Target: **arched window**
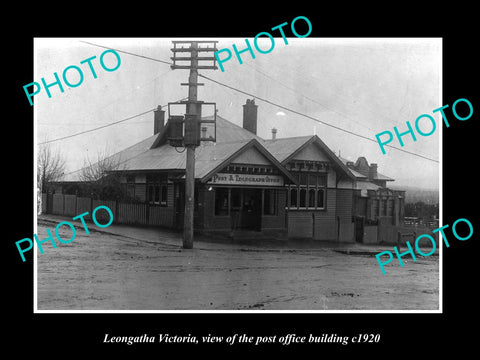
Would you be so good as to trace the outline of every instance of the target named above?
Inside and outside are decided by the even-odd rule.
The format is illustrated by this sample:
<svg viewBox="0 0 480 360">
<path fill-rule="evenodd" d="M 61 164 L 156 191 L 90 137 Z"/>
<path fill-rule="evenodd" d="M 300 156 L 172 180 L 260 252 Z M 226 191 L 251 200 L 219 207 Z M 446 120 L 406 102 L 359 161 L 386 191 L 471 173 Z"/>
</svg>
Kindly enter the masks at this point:
<svg viewBox="0 0 480 360">
<path fill-rule="evenodd" d="M 315 206 L 315 189 L 309 189 L 308 194 L 308 207 L 310 208 L 314 208 Z"/>
<path fill-rule="evenodd" d="M 298 193 L 296 188 L 291 188 L 290 193 L 290 207 L 294 208 L 298 207 L 297 194 Z"/>
<path fill-rule="evenodd" d="M 319 188 L 317 191 L 317 207 L 318 209 L 322 209 L 325 208 L 325 191 L 323 188 Z"/>
<path fill-rule="evenodd" d="M 306 196 L 307 192 L 306 188 L 301 188 L 299 194 L 299 207 L 301 208 L 305 208 L 306 206 Z"/>
</svg>

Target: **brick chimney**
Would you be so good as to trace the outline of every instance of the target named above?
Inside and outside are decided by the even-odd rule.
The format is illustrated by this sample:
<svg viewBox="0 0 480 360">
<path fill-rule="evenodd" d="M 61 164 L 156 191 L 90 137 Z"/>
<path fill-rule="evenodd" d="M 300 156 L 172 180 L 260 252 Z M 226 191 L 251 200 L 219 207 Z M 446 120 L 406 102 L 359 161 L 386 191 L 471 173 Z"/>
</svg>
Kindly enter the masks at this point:
<svg viewBox="0 0 480 360">
<path fill-rule="evenodd" d="M 247 99 L 245 105 L 243 105 L 243 128 L 251 132 L 256 135 L 257 129 L 257 110 L 258 106 L 255 103 L 254 99 Z"/>
<path fill-rule="evenodd" d="M 161 106 L 158 106 L 156 110 L 154 110 L 154 135 L 159 133 L 159 132 L 163 131 L 164 127 L 164 119 L 165 111 L 161 109 Z"/>
<path fill-rule="evenodd" d="M 369 167 L 368 178 L 370 180 L 375 179 L 377 176 L 377 164 L 375 163 L 371 163 Z"/>
</svg>

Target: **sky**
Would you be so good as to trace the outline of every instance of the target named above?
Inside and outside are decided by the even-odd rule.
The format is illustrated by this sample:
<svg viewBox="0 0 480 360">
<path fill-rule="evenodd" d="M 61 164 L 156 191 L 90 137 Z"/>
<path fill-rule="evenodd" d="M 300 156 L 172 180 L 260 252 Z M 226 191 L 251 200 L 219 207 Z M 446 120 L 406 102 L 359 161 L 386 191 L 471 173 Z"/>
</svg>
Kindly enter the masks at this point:
<svg viewBox="0 0 480 360">
<path fill-rule="evenodd" d="M 256 96 L 258 111 L 257 134 L 263 138 L 271 138 L 271 128 L 277 128 L 277 138 L 310 135 L 318 135 L 334 153 L 352 161 L 363 155 L 371 163 L 377 163 L 379 172 L 394 179 L 393 186 L 411 185 L 434 189 L 439 187 L 439 163 L 389 148 L 383 156 L 378 144 L 323 124 L 326 123 L 372 139 L 378 133 L 398 127 L 399 131 L 407 130 L 406 120 L 414 126 L 416 118 L 423 114 L 430 114 L 436 121 L 437 129 L 431 136 L 425 137 L 418 135 L 416 143 L 408 136 L 403 137 L 404 148 L 395 140 L 390 144 L 407 151 L 441 161 L 440 155 L 442 124 L 439 113 L 431 112 L 443 105 L 441 95 L 442 39 L 436 38 L 288 38 L 288 45 L 280 38 L 276 38 L 273 50 L 267 54 L 255 53 L 255 59 L 247 52 L 241 54 L 243 65 L 234 56 L 223 64 L 225 70 L 198 70 L 201 74 Z M 172 70 L 168 64 L 119 52 L 121 63 L 117 70 L 110 72 L 103 70 L 99 62 L 100 55 L 107 49 L 82 42 L 87 42 L 169 62 L 171 55 L 172 39 L 162 38 L 35 38 L 34 81 L 40 83 L 43 77 L 47 84 L 54 81 L 54 72 L 61 76 L 66 67 L 74 64 L 83 70 L 84 80 L 79 86 L 70 88 L 63 83 L 64 93 L 56 86 L 50 87 L 51 95 L 49 99 L 43 87 L 39 94 L 34 96 L 34 107 L 37 143 L 53 140 L 128 118 L 144 112 L 148 113 L 106 128 L 49 143 L 52 148 L 61 152 L 67 163 L 66 173 L 81 169 L 87 157 L 94 161 L 99 153 L 113 154 L 153 135 L 153 108 L 188 97 L 187 87 L 179 84 L 188 81 L 189 70 Z M 205 85 L 198 88 L 198 99 L 208 102 L 216 102 L 219 115 L 238 125 L 242 125 L 242 105 L 251 97 L 199 77 Z M 210 38 L 205 40 L 218 40 L 217 49 L 245 48 L 245 38 Z M 265 99 L 322 121 L 321 123 L 260 100 Z M 79 62 L 96 55 L 92 63 L 98 76 L 94 79 L 88 65 Z M 112 68 L 116 62 L 113 54 L 105 54 L 105 65 Z M 67 78 L 73 83 L 80 81 L 75 72 L 70 70 Z M 259 47 L 266 50 L 270 47 L 269 39 L 261 39 Z M 426 121 L 419 126 L 426 133 L 432 128 Z"/>
</svg>

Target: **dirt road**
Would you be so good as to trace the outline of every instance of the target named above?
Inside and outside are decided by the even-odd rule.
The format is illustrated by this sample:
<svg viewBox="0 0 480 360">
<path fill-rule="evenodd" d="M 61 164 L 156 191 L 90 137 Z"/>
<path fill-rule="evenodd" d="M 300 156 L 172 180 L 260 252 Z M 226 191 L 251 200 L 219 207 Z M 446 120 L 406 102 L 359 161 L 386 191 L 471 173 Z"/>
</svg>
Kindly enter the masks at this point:
<svg viewBox="0 0 480 360">
<path fill-rule="evenodd" d="M 403 268 L 396 260 L 386 267 L 387 275 L 382 275 L 374 255 L 349 255 L 340 253 L 332 249 L 293 249 L 214 246 L 185 250 L 173 245 L 151 241 L 137 240 L 130 237 L 92 232 L 88 236 L 83 230 L 77 229 L 77 236 L 71 244 L 59 244 L 54 250 L 48 242 L 44 244 L 45 254 L 37 253 L 38 279 L 38 310 L 45 310 L 300 310 L 409 310 L 437 310 L 439 305 L 439 275 L 438 256 L 419 259 L 415 262 L 409 259 Z M 40 223 L 37 232 L 40 239 L 46 237 L 45 224 Z M 71 237 L 69 228 L 62 233 L 66 240 Z"/>
</svg>

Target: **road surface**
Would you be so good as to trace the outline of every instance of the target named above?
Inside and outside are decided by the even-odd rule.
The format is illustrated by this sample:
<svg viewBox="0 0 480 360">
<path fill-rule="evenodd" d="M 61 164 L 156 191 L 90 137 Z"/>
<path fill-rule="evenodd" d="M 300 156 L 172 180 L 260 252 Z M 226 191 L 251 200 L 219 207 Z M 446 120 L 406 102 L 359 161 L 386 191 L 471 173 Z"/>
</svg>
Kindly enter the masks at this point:
<svg viewBox="0 0 480 360">
<path fill-rule="evenodd" d="M 407 257 L 405 267 L 400 266 L 397 260 L 386 266 L 386 274 L 382 275 L 374 254 L 357 255 L 342 253 L 333 248 L 295 249 L 271 246 L 263 248 L 210 243 L 207 247 L 198 242 L 193 250 L 182 250 L 179 245 L 168 243 L 136 239 L 131 234 L 136 229 L 131 229 L 130 236 L 92 231 L 87 235 L 82 229 L 77 229 L 77 236 L 73 242 L 66 244 L 57 243 L 57 249 L 52 248 L 50 243 L 44 243 L 44 255 L 37 251 L 38 280 L 38 310 L 437 310 L 439 306 L 439 256 L 420 258 L 415 262 Z M 40 222 L 37 230 L 40 240 L 46 237 L 45 227 L 49 227 L 53 233 L 54 225 Z M 71 230 L 63 225 L 59 234 L 68 240 L 71 236 Z"/>
</svg>

